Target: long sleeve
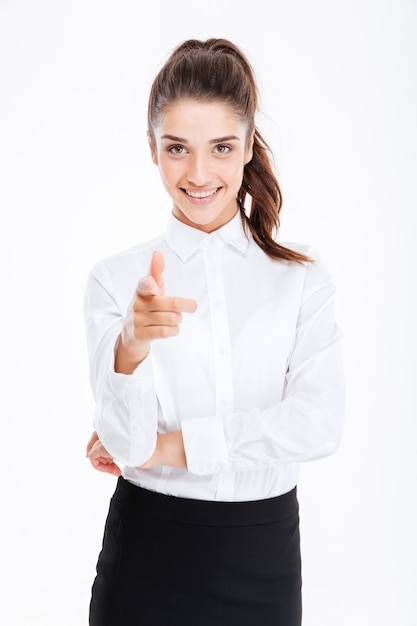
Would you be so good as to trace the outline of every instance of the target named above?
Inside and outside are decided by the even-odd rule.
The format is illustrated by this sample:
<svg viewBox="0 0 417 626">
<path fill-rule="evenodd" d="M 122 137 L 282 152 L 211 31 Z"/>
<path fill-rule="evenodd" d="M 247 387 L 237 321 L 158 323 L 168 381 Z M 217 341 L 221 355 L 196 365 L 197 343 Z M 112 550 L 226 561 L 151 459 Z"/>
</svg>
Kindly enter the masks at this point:
<svg viewBox="0 0 417 626">
<path fill-rule="evenodd" d="M 299 244 L 286 244 L 314 259 L 314 263 L 301 265 L 273 260 L 244 232 L 239 213 L 234 219 L 217 231 L 208 234 L 188 226 L 173 218 L 162 236 L 99 262 L 91 271 L 87 281 L 84 310 L 86 323 L 91 385 L 96 404 L 94 426 L 104 446 L 122 467 L 123 476 L 135 484 L 163 493 L 202 499 L 233 500 L 260 499 L 284 493 L 296 484 L 300 462 L 318 459 L 335 452 L 341 439 L 344 414 L 344 387 L 340 333 L 334 314 L 335 287 L 326 267 L 312 247 Z M 184 314 L 178 336 L 152 341 L 150 353 L 131 375 L 114 373 L 114 356 L 124 317 L 140 277 L 146 275 L 154 249 L 162 251 L 165 261 L 165 295 L 192 298 L 198 304 L 194 314 Z M 182 430 L 188 469 L 160 466 L 144 470 L 138 469 L 154 452 L 158 433 L 168 433 Z"/>
<path fill-rule="evenodd" d="M 145 359 L 136 369 L 132 375 L 125 375 L 114 372 L 114 363 L 115 349 L 121 329 L 124 312 L 121 308 L 121 303 L 126 306 L 128 293 L 133 295 L 133 287 L 126 289 L 126 297 L 115 299 L 115 290 L 110 274 L 105 265 L 98 265 L 91 273 L 88 279 L 85 293 L 84 310 L 87 332 L 87 341 L 90 363 L 90 381 L 96 404 L 94 426 L 103 444 L 116 460 L 125 465 L 138 466 L 148 460 L 153 453 L 156 443 L 158 408 L 153 382 L 152 364 L 150 358 Z"/>
<path fill-rule="evenodd" d="M 305 278 L 297 321 L 294 345 L 288 363 L 282 400 L 275 404 L 262 409 L 255 407 L 247 411 L 234 412 L 225 416 L 213 416 L 181 421 L 189 471 L 200 475 L 232 470 L 236 471 L 272 467 L 280 463 L 295 463 L 317 459 L 329 455 L 337 449 L 341 439 L 344 417 L 344 381 L 341 350 L 341 336 L 334 314 L 334 299 L 335 289 L 328 271 L 319 260 L 305 270 Z"/>
</svg>

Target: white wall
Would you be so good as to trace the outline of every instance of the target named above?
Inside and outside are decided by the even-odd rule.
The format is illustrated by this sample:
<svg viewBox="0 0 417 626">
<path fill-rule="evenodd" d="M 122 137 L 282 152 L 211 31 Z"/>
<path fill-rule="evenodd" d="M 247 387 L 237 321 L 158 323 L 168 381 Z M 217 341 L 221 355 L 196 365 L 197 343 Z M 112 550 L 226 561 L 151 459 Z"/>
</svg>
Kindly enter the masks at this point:
<svg viewBox="0 0 417 626">
<path fill-rule="evenodd" d="M 93 406 L 88 381 L 82 303 L 86 274 L 96 260 L 157 234 L 163 226 L 170 206 L 149 157 L 145 136 L 147 95 L 151 80 L 172 47 L 187 37 L 226 36 L 246 50 L 259 76 L 263 113 L 258 122 L 275 152 L 284 198 L 281 238 L 317 244 L 338 285 L 338 312 L 344 335 L 349 414 L 343 446 L 334 457 L 304 466 L 299 488 L 303 538 L 305 626 L 411 626 L 417 623 L 415 604 L 416 517 L 415 496 L 416 460 L 416 249 L 415 245 L 417 110 L 417 3 L 413 0 L 269 0 L 201 3 L 191 0 L 145 3 L 138 0 L 0 0 L 0 115 L 1 429 L 1 542 L 0 621 L 8 626 L 82 626 L 87 623 L 88 600 L 113 478 L 93 471 L 83 454 L 91 429 Z"/>
</svg>

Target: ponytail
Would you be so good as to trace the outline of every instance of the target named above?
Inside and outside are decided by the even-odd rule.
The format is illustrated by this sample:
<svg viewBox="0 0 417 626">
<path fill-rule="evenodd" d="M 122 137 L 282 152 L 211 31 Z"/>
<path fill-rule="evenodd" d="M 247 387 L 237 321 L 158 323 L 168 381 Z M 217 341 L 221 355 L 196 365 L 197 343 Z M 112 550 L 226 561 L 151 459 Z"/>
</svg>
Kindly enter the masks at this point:
<svg viewBox="0 0 417 626">
<path fill-rule="evenodd" d="M 267 255 L 276 260 L 300 263 L 311 262 L 310 258 L 298 252 L 285 247 L 276 242 L 275 238 L 278 232 L 280 221 L 279 215 L 282 204 L 282 196 L 278 182 L 271 165 L 271 150 L 257 129 L 254 130 L 253 156 L 250 162 L 245 166 L 242 184 L 237 197 L 241 212 L 244 228 L 250 231 L 254 240 Z M 247 194 L 251 197 L 251 205 L 249 215 L 245 212 L 244 206 Z"/>
</svg>

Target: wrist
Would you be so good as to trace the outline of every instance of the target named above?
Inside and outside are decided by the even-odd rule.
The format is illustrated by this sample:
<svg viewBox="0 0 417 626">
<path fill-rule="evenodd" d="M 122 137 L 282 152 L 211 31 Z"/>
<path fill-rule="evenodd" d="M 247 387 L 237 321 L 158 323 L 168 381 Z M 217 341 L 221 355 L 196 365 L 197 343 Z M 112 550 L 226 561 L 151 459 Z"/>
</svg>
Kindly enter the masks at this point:
<svg viewBox="0 0 417 626">
<path fill-rule="evenodd" d="M 161 465 L 186 469 L 187 467 L 184 445 L 181 430 L 165 434 L 158 434 L 156 446 L 153 454 L 149 461 L 142 466 L 143 469 L 147 469 L 154 466 L 163 466 Z"/>
<path fill-rule="evenodd" d="M 159 436 L 158 438 L 161 442 L 161 457 L 164 462 L 162 464 L 180 468 L 186 468 L 187 466 L 184 447 L 184 444 L 181 430 L 179 430 L 174 432 Z"/>
<path fill-rule="evenodd" d="M 149 343 L 142 342 L 135 340 L 131 340 L 123 329 L 119 337 L 115 353 L 115 365 L 114 363 L 115 372 L 123 374 L 132 374 L 138 365 L 145 359 L 149 352 L 150 347 Z"/>
</svg>

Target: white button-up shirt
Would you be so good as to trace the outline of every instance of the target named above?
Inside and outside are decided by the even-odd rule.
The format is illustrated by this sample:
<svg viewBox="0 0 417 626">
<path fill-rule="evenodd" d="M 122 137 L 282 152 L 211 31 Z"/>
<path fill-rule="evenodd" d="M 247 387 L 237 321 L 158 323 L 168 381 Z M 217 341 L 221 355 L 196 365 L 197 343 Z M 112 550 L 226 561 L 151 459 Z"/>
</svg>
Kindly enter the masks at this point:
<svg viewBox="0 0 417 626">
<path fill-rule="evenodd" d="M 210 235 L 186 225 L 171 216 L 165 235 L 99 262 L 91 271 L 86 287 L 85 312 L 92 389 L 96 403 L 94 426 L 104 446 L 123 467 L 123 476 L 133 483 L 152 490 L 177 496 L 208 500 L 243 501 L 273 497 L 289 491 L 297 484 L 299 463 L 318 459 L 334 452 L 341 439 L 344 410 L 344 388 L 339 329 L 334 318 L 334 286 L 328 271 L 314 250 L 307 246 L 285 244 L 313 258 L 315 262 L 302 265 L 270 259 L 244 231 L 239 212 L 232 221 Z M 114 372 L 114 351 L 126 311 L 140 278 L 148 274 L 152 253 L 161 250 L 165 259 L 165 294 L 195 299 L 197 303 L 197 312 L 183 315 L 179 336 L 154 341 L 148 356 L 130 376 Z M 187 465 L 187 470 L 162 466 L 143 470 L 135 469 L 149 459 L 155 448 L 157 432 L 164 433 L 182 429 Z"/>
</svg>

